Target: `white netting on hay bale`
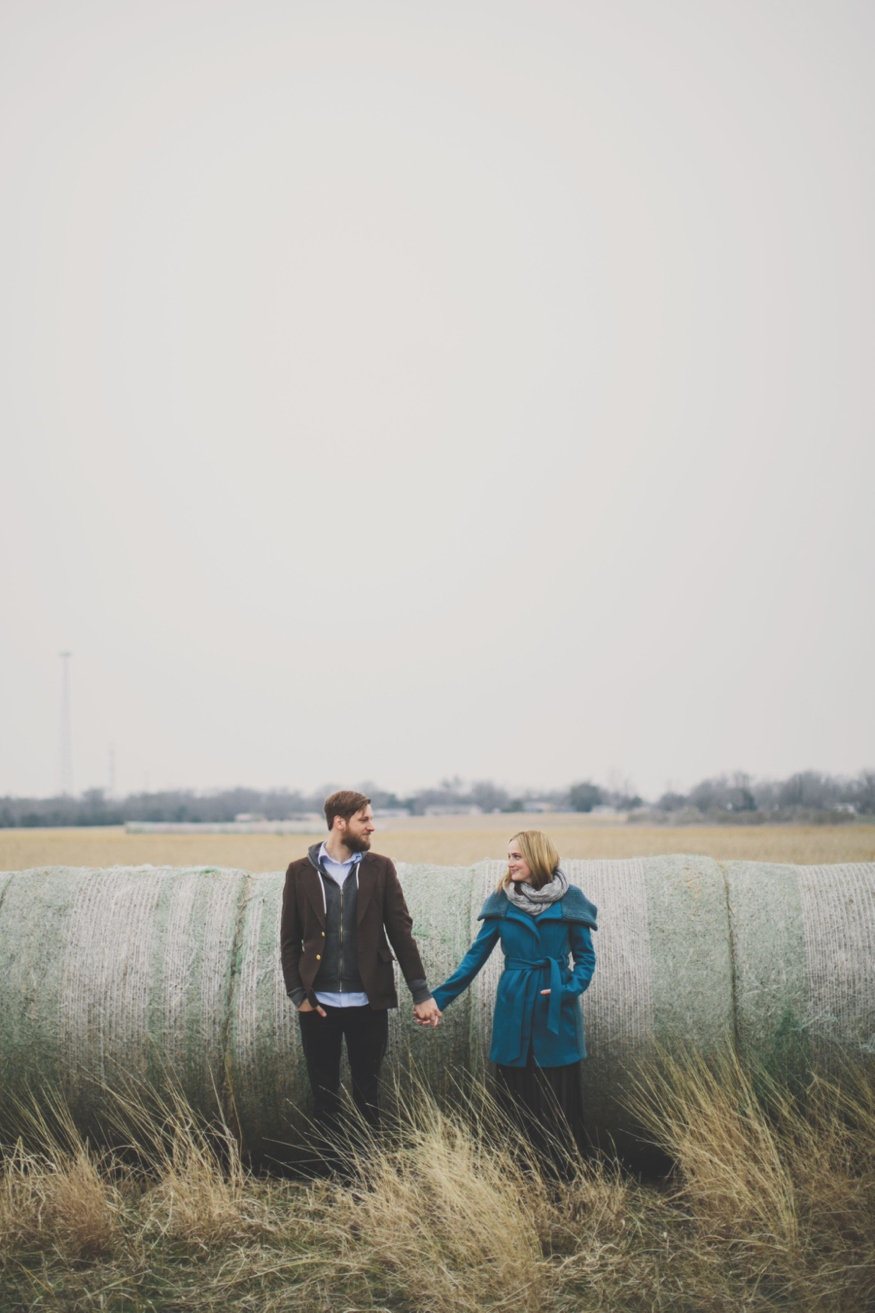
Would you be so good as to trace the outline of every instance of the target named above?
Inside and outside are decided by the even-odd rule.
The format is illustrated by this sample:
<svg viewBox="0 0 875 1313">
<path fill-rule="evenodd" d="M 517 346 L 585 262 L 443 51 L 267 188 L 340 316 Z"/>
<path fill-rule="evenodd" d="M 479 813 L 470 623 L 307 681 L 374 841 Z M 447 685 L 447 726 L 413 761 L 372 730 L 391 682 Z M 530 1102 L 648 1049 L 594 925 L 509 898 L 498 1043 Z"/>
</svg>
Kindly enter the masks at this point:
<svg viewBox="0 0 875 1313">
<path fill-rule="evenodd" d="M 299 1134 L 309 1099 L 295 1016 L 281 981 L 278 935 L 283 874 L 251 875 L 241 871 L 142 867 L 101 870 L 58 868 L 0 876 L 0 1054 L 9 1084 L 19 1091 L 62 1090 L 82 1128 L 93 1131 L 106 1115 L 107 1091 L 130 1083 L 158 1091 L 177 1085 L 194 1105 L 210 1116 L 220 1103 L 256 1156 L 277 1157 Z M 583 1002 L 589 1056 L 583 1081 L 593 1130 L 600 1136 L 621 1135 L 629 1119 L 624 1103 L 630 1071 L 653 1054 L 655 1046 L 691 1045 L 704 1052 L 735 1042 L 744 1056 L 776 1064 L 800 1061 L 816 1051 L 875 1051 L 875 866 L 791 867 L 680 857 L 563 863 L 568 875 L 599 906 L 596 976 Z M 412 1066 L 439 1093 L 450 1097 L 455 1083 L 484 1069 L 500 955 L 497 949 L 467 996 L 451 1006 L 437 1031 L 415 1029 L 404 983 L 399 981 L 400 1010 L 393 1015 L 386 1074 L 405 1081 Z M 456 966 L 478 929 L 477 914 L 503 867 L 486 861 L 470 868 L 398 867 L 430 981 L 436 985 Z"/>
</svg>

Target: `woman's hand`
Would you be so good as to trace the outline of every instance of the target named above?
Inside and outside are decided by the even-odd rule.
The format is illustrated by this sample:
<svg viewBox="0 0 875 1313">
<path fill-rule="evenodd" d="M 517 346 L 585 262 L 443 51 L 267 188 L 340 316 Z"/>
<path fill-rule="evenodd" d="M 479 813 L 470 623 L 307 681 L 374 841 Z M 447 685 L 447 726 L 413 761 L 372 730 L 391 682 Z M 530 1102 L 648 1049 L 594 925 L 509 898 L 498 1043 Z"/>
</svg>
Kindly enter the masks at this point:
<svg viewBox="0 0 875 1313">
<path fill-rule="evenodd" d="M 305 998 L 300 1005 L 298 1010 L 303 1013 L 316 1011 L 318 1014 L 324 1018 L 327 1014 L 321 1005 L 317 1005 L 315 1009 L 313 1007 L 306 998 Z"/>
</svg>

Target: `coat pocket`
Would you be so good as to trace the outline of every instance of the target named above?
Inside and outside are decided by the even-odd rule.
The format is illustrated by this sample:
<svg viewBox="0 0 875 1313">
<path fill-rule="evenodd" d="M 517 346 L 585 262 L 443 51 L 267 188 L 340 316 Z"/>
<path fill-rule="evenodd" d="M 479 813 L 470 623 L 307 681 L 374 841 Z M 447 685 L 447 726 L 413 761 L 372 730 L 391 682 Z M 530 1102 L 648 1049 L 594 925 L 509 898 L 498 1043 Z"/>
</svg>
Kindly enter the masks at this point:
<svg viewBox="0 0 875 1313">
<path fill-rule="evenodd" d="M 392 964 L 395 960 L 392 951 L 386 947 L 380 947 L 378 950 L 378 956 L 381 962 Z"/>
</svg>

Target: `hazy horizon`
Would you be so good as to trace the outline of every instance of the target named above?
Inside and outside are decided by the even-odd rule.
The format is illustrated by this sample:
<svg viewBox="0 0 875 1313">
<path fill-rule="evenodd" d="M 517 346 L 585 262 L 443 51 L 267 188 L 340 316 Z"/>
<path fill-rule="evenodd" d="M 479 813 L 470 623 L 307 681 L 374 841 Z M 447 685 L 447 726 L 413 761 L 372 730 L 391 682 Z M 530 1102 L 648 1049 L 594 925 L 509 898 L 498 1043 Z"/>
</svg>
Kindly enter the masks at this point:
<svg viewBox="0 0 875 1313">
<path fill-rule="evenodd" d="M 388 789 L 378 780 L 327 780 L 319 784 L 294 788 L 283 784 L 258 786 L 239 781 L 233 785 L 202 788 L 177 784 L 154 788 L 110 792 L 106 785 L 93 785 L 71 794 L 32 795 L 35 801 L 70 801 L 81 804 L 95 788 L 102 793 L 107 806 L 137 797 L 164 794 L 190 795 L 205 799 L 239 792 L 260 795 L 298 795 L 318 812 L 324 799 L 339 788 L 351 787 L 375 795 L 374 808 L 396 805 L 393 801 L 384 802 L 377 795 L 389 794 L 402 806 L 422 795 L 446 791 L 450 795 L 467 795 L 479 787 L 492 787 L 508 795 L 508 801 L 518 800 L 536 802 L 554 798 L 560 809 L 568 809 L 570 801 L 555 796 L 568 792 L 577 784 L 595 784 L 605 795 L 597 806 L 612 806 L 611 795 L 625 794 L 626 799 L 638 798 L 638 803 L 649 807 L 658 801 L 657 795 L 640 796 L 634 788 L 634 782 L 617 771 L 610 779 L 574 779 L 553 787 L 539 787 L 519 781 L 509 783 L 490 779 L 466 780 L 457 776 L 399 790 Z M 722 781 L 729 787 L 748 787 L 769 790 L 773 787 L 804 776 L 815 776 L 830 784 L 854 785 L 864 776 L 875 778 L 875 772 L 865 769 L 853 775 L 833 776 L 817 771 L 801 771 L 783 781 L 774 777 L 757 777 L 745 772 L 720 772 L 706 780 L 697 780 L 685 786 L 676 785 L 682 794 L 699 785 Z M 484 812 L 503 811 L 507 808 L 486 806 Z M 14 800 L 26 800 L 26 795 L 6 795 Z M 441 801 L 438 797 L 427 805 L 439 805 Z"/>
<path fill-rule="evenodd" d="M 873 553 L 875 278 L 875 9 L 854 0 L 737 0 L 597 3 L 385 0 L 130 0 L 10 0 L 0 8 L 0 204 L 3 632 L 0 647 L 0 794 L 48 796 L 59 789 L 60 651 L 71 650 L 74 791 L 107 786 L 112 744 L 117 794 L 167 787 L 312 787 L 315 780 L 375 780 L 399 793 L 454 775 L 531 788 L 624 777 L 647 798 L 736 768 L 771 779 L 809 768 L 850 776 L 875 764 Z"/>
</svg>

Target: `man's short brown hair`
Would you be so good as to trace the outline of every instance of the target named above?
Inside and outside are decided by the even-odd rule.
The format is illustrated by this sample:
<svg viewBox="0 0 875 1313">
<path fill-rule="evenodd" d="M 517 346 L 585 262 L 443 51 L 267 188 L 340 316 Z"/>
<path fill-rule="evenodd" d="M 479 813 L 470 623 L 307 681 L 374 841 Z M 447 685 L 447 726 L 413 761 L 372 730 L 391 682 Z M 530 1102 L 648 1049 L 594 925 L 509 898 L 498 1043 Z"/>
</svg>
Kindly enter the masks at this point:
<svg viewBox="0 0 875 1313">
<path fill-rule="evenodd" d="M 339 816 L 347 822 L 362 809 L 371 804 L 371 799 L 359 792 L 350 790 L 342 790 L 334 793 L 324 802 L 324 809 L 328 830 L 332 829 L 335 816 Z"/>
</svg>

